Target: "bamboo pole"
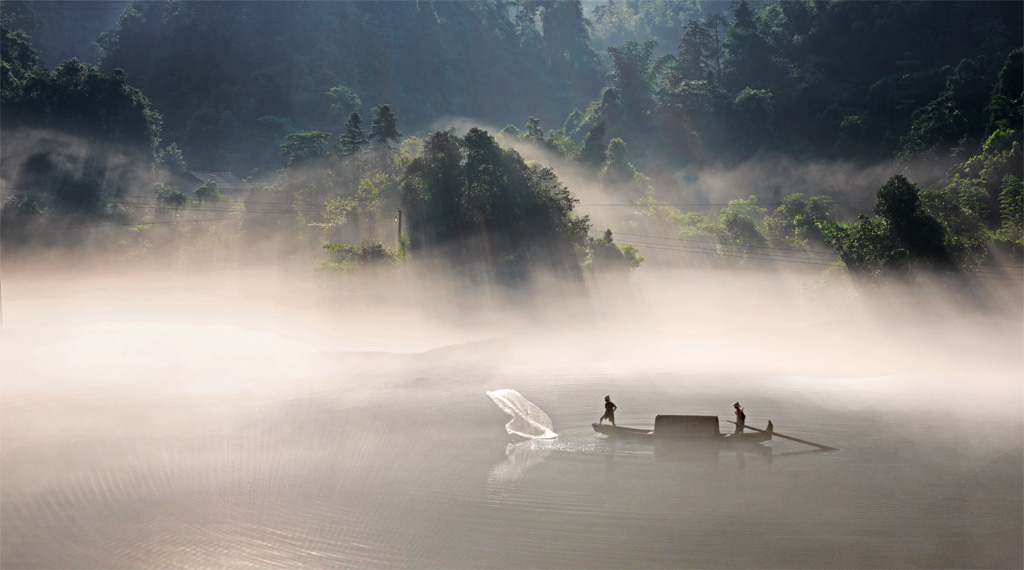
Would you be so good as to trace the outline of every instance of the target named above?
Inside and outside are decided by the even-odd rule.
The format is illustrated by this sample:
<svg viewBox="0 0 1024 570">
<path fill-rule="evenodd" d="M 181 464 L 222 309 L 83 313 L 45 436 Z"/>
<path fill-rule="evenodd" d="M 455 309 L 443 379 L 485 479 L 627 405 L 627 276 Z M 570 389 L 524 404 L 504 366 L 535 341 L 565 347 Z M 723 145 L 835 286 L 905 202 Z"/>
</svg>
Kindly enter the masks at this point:
<svg viewBox="0 0 1024 570">
<path fill-rule="evenodd" d="M 808 441 L 783 434 L 773 430 L 772 437 L 777 437 L 794 441 L 815 447 L 823 450 L 834 451 L 839 449 Z M 768 431 L 745 425 L 744 428 L 754 430 L 754 431 L 767 433 Z M 736 424 L 736 422 L 732 420 L 726 420 L 730 423 Z"/>
</svg>

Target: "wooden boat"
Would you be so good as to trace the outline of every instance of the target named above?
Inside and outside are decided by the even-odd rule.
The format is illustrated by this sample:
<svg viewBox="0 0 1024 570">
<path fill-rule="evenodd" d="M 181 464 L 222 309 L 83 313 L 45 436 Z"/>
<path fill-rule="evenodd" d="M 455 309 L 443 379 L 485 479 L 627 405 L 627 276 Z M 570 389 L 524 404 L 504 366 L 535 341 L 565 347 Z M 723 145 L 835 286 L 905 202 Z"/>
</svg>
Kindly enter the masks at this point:
<svg viewBox="0 0 1024 570">
<path fill-rule="evenodd" d="M 655 420 L 655 427 L 651 430 L 639 428 L 621 427 L 605 424 L 595 423 L 591 425 L 595 431 L 613 438 L 648 442 L 652 443 L 661 442 L 713 443 L 730 445 L 735 444 L 758 444 L 771 440 L 774 430 L 772 422 L 768 422 L 767 429 L 737 434 L 724 434 L 719 432 L 719 420 L 717 416 L 658 415 Z"/>
</svg>

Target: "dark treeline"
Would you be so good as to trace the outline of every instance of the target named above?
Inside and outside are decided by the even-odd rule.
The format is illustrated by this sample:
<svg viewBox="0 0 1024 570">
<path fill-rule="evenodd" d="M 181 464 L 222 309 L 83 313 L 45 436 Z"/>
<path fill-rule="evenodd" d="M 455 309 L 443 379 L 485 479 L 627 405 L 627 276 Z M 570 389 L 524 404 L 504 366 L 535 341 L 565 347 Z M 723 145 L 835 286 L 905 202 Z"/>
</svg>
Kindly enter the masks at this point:
<svg viewBox="0 0 1024 570">
<path fill-rule="evenodd" d="M 504 124 L 533 114 L 553 121 L 601 87 L 597 56 L 590 48 L 581 10 L 574 2 L 343 2 L 132 2 L 114 29 L 100 38 L 102 70 L 122 69 L 165 116 L 164 138 L 178 143 L 190 163 L 203 168 L 228 168 L 245 173 L 275 164 L 281 138 L 296 131 L 338 132 L 353 109 L 367 113 L 371 106 L 386 102 L 401 110 L 405 124 L 417 131 L 445 117 L 462 116 Z"/>
<path fill-rule="evenodd" d="M 239 241 L 291 253 L 328 244 L 325 268 L 343 269 L 415 255 L 451 265 L 466 275 L 515 283 L 537 267 L 565 277 L 587 267 L 637 267 L 642 259 L 634 246 L 621 246 L 623 234 L 703 244 L 684 263 L 725 264 L 778 263 L 786 257 L 833 251 L 842 267 L 861 277 L 905 275 L 914 267 L 951 275 L 980 274 L 994 262 L 1021 264 L 1024 4 L 1013 2 L 757 2 L 516 0 L 468 2 L 131 2 L 114 27 L 96 38 L 97 67 L 72 60 L 45 66 L 33 41 L 50 47 L 67 21 L 29 1 L 3 3 L 2 116 L 6 150 L 3 157 L 5 239 L 19 241 L 43 218 L 168 222 L 162 231 L 140 225 L 131 243 L 151 244 L 184 219 L 218 211 L 237 221 Z M 893 176 L 861 207 L 852 208 L 818 189 L 778 181 L 732 193 L 752 197 L 733 201 L 716 212 L 687 211 L 672 204 L 681 172 L 803 162 L 887 167 Z M 508 144 L 533 143 L 582 172 L 583 184 L 603 185 L 634 212 L 620 219 L 622 234 L 590 235 L 591 222 L 573 211 L 578 201 L 547 166 L 525 162 Z M 262 183 L 245 199 L 225 195 L 210 181 L 193 188 L 182 182 L 191 170 L 235 170 Z M 461 136 L 447 125 L 457 117 L 505 127 L 498 137 L 476 128 Z M 404 235 L 395 239 L 388 221 L 398 207 L 405 211 Z M 143 206 L 124 199 L 127 187 L 142 188 Z M 38 40 L 24 32 L 46 30 Z"/>
<path fill-rule="evenodd" d="M 14 19 L 18 28 L 28 34 L 42 61 L 49 68 L 54 68 L 66 60 L 75 58 L 94 64 L 98 62 L 100 54 L 97 42 L 101 35 L 115 26 L 121 14 L 130 2 L 126 0 L 3 0 L 4 13 Z"/>
<path fill-rule="evenodd" d="M 681 22 L 672 46 L 659 45 L 655 40 L 631 40 L 607 50 L 615 96 L 602 95 L 587 111 L 581 124 L 585 129 L 603 121 L 607 137 L 620 136 L 645 159 L 666 161 L 672 166 L 740 161 L 768 151 L 792 157 L 846 159 L 868 162 L 896 158 L 908 160 L 927 153 L 946 160 L 952 155 L 962 160 L 979 148 L 999 121 L 1020 119 L 1012 106 L 990 101 L 1010 56 L 1022 44 L 1022 4 L 1005 2 L 766 2 L 755 4 L 733 2 L 731 10 Z M 670 3 L 623 3 L 599 7 L 595 27 L 612 22 L 652 19 L 651 7 Z M 1013 102 L 1020 84 L 1004 84 L 1006 103 Z M 669 152 L 641 152 L 641 148 L 668 148 Z"/>
</svg>

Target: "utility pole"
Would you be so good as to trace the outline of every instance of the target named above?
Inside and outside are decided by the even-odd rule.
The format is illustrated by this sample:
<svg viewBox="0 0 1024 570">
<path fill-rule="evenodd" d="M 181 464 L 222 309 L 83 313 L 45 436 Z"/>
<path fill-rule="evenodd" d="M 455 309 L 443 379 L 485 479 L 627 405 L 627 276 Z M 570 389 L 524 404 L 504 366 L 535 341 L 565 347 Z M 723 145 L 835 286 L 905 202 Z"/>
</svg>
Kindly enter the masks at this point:
<svg viewBox="0 0 1024 570">
<path fill-rule="evenodd" d="M 396 219 L 398 223 L 398 238 L 397 242 L 399 247 L 401 247 L 402 225 L 402 212 L 400 208 L 397 211 Z"/>
</svg>

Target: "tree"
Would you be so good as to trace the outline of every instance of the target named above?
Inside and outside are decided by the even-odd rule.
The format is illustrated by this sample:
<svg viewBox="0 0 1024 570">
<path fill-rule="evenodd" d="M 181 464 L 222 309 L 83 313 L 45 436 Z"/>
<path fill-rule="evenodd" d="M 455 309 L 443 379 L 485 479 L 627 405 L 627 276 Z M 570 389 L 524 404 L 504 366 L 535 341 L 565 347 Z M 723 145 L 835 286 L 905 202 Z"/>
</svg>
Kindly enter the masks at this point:
<svg viewBox="0 0 1024 570">
<path fill-rule="evenodd" d="M 397 126 L 397 117 L 392 110 L 390 105 L 384 104 L 373 110 L 373 116 L 371 129 L 369 139 L 379 144 L 397 143 L 400 139 L 402 135 Z"/>
<path fill-rule="evenodd" d="M 987 123 L 985 110 L 990 101 L 992 80 L 984 67 L 974 61 L 965 59 L 961 61 L 947 79 L 945 91 L 937 98 L 914 113 L 914 121 L 909 133 L 900 140 L 899 159 L 905 161 L 923 154 L 929 154 L 939 157 L 942 150 L 954 147 L 965 137 L 981 137 Z"/>
<path fill-rule="evenodd" d="M 212 181 L 208 181 L 199 185 L 193 192 L 196 202 L 214 202 L 223 200 L 224 196 L 219 191 L 216 182 Z"/>
<path fill-rule="evenodd" d="M 731 109 L 736 138 L 740 145 L 735 152 L 741 156 L 745 153 L 753 152 L 766 146 L 777 144 L 778 136 L 773 124 L 775 101 L 774 94 L 770 90 L 745 88 L 734 98 Z"/>
<path fill-rule="evenodd" d="M 835 221 L 835 202 L 831 197 L 823 196 L 808 197 L 802 193 L 796 193 L 785 197 L 775 211 L 764 220 L 768 236 L 790 245 L 805 245 L 809 243 L 826 244 L 823 230 Z"/>
<path fill-rule="evenodd" d="M 1024 130 L 1024 48 L 1017 48 L 1008 55 L 999 73 L 997 82 L 993 90 L 993 96 L 986 110 L 989 114 L 989 124 L 990 130 L 999 127 Z"/>
<path fill-rule="evenodd" d="M 1024 183 L 1020 178 L 1009 174 L 1004 177 L 999 199 L 1001 212 L 1002 224 L 996 235 L 997 239 L 1007 244 L 1018 264 L 1024 256 Z"/>
<path fill-rule="evenodd" d="M 376 239 L 367 239 L 361 241 L 356 245 L 337 243 L 331 243 L 323 246 L 330 254 L 330 261 L 319 265 L 317 269 L 326 270 L 339 270 L 343 271 L 374 266 L 382 266 L 393 265 L 399 262 L 401 254 L 392 250 Z"/>
<path fill-rule="evenodd" d="M 340 150 L 343 156 L 356 153 L 364 145 L 369 142 L 362 127 L 362 118 L 358 111 L 353 111 L 349 116 L 345 124 L 345 132 L 340 138 Z"/>
<path fill-rule="evenodd" d="M 678 45 L 676 56 L 677 71 L 672 75 L 674 84 L 684 79 L 703 79 L 706 75 L 704 70 L 705 64 L 705 55 L 711 52 L 717 41 L 717 36 L 713 37 L 708 27 L 697 21 L 691 20 L 686 26 L 683 36 Z"/>
<path fill-rule="evenodd" d="M 722 67 L 721 60 L 722 50 L 720 30 L 728 25 L 728 20 L 720 13 L 716 13 L 709 16 L 706 23 L 706 27 L 711 33 L 711 37 L 710 56 L 714 58 L 715 66 L 715 72 L 720 75 Z"/>
<path fill-rule="evenodd" d="M 585 80 L 594 77 L 600 59 L 590 46 L 590 39 L 587 21 L 583 14 L 582 2 L 578 0 L 549 0 L 544 2 L 540 16 L 543 32 L 543 40 L 554 68 L 559 71 Z"/>
<path fill-rule="evenodd" d="M 749 253 L 757 253 L 768 245 L 767 240 L 758 225 L 758 220 L 763 217 L 765 210 L 757 205 L 757 200 L 754 196 L 747 200 L 733 200 L 719 213 L 715 233 L 719 243 L 724 246 L 739 246 L 741 251 Z"/>
<path fill-rule="evenodd" d="M 589 265 L 590 270 L 602 272 L 625 272 L 636 269 L 643 263 L 644 259 L 633 245 L 626 245 L 621 248 L 614 243 L 613 235 L 611 229 L 606 229 L 602 238 L 588 238 L 588 248 L 590 256 Z"/>
<path fill-rule="evenodd" d="M 602 121 L 594 125 L 588 132 L 581 145 L 577 159 L 581 163 L 597 168 L 605 161 L 605 148 L 604 143 L 605 123 Z"/>
<path fill-rule="evenodd" d="M 639 172 L 627 158 L 627 144 L 620 138 L 614 138 L 609 143 L 606 153 L 606 160 L 601 168 L 600 175 L 602 180 L 610 184 L 622 185 L 630 192 L 634 194 L 642 194 L 649 190 L 646 186 L 648 178 Z"/>
<path fill-rule="evenodd" d="M 25 33 L 14 28 L 13 18 L 4 11 L 0 16 L 0 67 L 0 99 L 5 104 L 20 100 L 23 87 L 30 77 L 39 75 L 45 72 L 37 53 L 32 48 Z"/>
<path fill-rule="evenodd" d="M 607 52 L 612 64 L 612 72 L 611 76 L 614 86 L 621 92 L 623 104 L 628 116 L 638 119 L 650 109 L 655 81 L 661 70 L 661 66 L 668 60 L 656 62 L 654 56 L 657 46 L 657 42 L 649 40 L 641 44 L 634 41 L 629 41 L 619 47 L 608 47 Z"/>
<path fill-rule="evenodd" d="M 545 269 L 566 277 L 578 277 L 580 268 L 575 249 L 584 244 L 590 222 L 571 213 L 576 200 L 561 183 L 552 170 L 535 163 L 526 163 L 515 150 L 501 148 L 487 132 L 473 127 L 463 139 L 447 131 L 432 133 L 425 142 L 423 155 L 410 162 L 402 186 L 403 213 L 408 211 L 410 246 L 413 253 L 441 260 L 473 278 L 519 281 L 526 279 L 537 269 Z"/>
<path fill-rule="evenodd" d="M 901 276 L 912 268 L 922 268 L 949 272 L 955 270 L 951 253 L 948 247 L 946 231 L 938 220 L 923 209 L 918 187 L 901 175 L 894 175 L 878 191 L 873 211 L 875 218 L 862 215 L 856 225 L 835 223 L 827 227 L 823 233 L 849 270 L 855 275 L 863 277 Z"/>
<path fill-rule="evenodd" d="M 312 159 L 321 158 L 327 156 L 328 152 L 327 142 L 331 136 L 329 132 L 313 131 L 311 132 L 293 133 L 286 135 L 285 139 L 290 142 L 281 145 L 282 154 L 288 157 L 288 165 L 294 165 Z"/>
<path fill-rule="evenodd" d="M 723 65 L 723 80 L 732 89 L 740 89 L 744 87 L 760 88 L 771 87 L 777 82 L 771 47 L 759 33 L 753 19 L 753 15 L 746 0 L 734 4 L 733 14 L 734 18 L 733 23 L 727 31 L 723 46 L 726 56 Z"/>
<path fill-rule="evenodd" d="M 536 117 L 530 116 L 526 125 L 525 138 L 533 140 L 535 142 L 543 142 L 544 138 L 544 131 L 539 125 L 540 121 Z"/>
<path fill-rule="evenodd" d="M 183 175 L 187 170 L 187 165 L 183 157 L 181 150 L 175 142 L 158 151 L 154 164 L 155 168 L 165 170 L 170 176 L 175 177 Z"/>
<path fill-rule="evenodd" d="M 921 208 L 919 188 L 901 175 L 896 175 L 891 178 L 879 189 L 873 211 L 881 219 L 883 226 L 895 243 L 907 250 L 913 260 L 926 263 L 937 268 L 948 268 L 951 261 L 945 242 L 945 231 L 938 221 Z"/>
<path fill-rule="evenodd" d="M 330 111 L 338 117 L 347 116 L 351 113 L 359 110 L 362 106 L 362 102 L 359 96 L 353 90 L 343 85 L 339 85 L 330 89 L 327 93 L 331 100 Z"/>
</svg>

